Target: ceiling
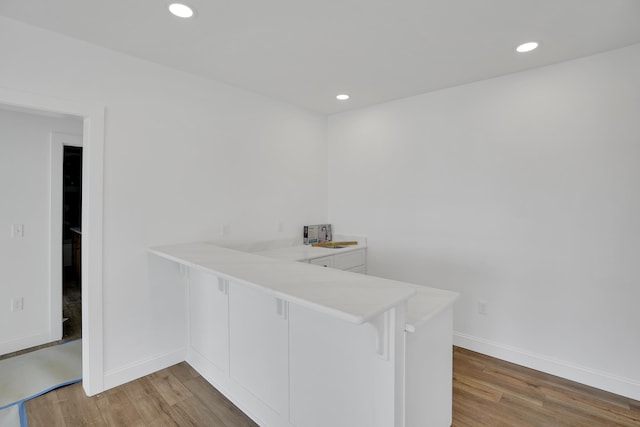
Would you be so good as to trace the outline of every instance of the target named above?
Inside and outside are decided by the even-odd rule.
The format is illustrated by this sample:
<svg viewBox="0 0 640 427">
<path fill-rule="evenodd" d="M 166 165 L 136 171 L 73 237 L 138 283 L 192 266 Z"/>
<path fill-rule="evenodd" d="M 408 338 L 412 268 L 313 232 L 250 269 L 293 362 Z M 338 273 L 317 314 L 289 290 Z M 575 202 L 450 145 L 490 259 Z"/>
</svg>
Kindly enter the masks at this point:
<svg viewBox="0 0 640 427">
<path fill-rule="evenodd" d="M 295 0 L 183 0 L 197 10 L 196 17 L 188 21 L 169 15 L 166 0 L 0 0 L 0 14 L 8 17 L 210 79 L 220 81 L 325 114 L 331 114 L 554 63 L 640 42 L 640 0 Z M 540 47 L 527 55 L 515 52 L 516 45 L 529 40 L 539 41 Z M 349 93 L 352 99 L 341 102 L 334 98 L 339 93 Z"/>
</svg>

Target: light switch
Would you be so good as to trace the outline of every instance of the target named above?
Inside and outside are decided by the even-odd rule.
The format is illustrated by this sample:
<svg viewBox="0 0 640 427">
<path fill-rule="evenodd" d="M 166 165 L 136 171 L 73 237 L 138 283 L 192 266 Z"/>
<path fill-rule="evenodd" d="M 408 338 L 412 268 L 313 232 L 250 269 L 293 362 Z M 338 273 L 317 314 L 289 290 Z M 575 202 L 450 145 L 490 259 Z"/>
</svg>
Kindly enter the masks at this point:
<svg viewBox="0 0 640 427">
<path fill-rule="evenodd" d="M 12 237 L 24 237 L 24 224 L 13 224 L 12 227 Z"/>
<path fill-rule="evenodd" d="M 13 312 L 22 311 L 24 308 L 24 298 L 22 297 L 16 297 L 18 298 L 13 298 L 11 301 L 11 311 Z"/>
</svg>

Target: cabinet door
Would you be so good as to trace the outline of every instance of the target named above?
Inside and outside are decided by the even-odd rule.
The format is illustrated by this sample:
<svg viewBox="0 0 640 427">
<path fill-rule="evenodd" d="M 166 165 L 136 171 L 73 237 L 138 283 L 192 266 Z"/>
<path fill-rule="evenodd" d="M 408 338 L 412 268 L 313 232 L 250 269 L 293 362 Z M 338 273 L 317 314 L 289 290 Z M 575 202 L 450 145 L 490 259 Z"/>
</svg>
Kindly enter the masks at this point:
<svg viewBox="0 0 640 427">
<path fill-rule="evenodd" d="M 309 262 L 310 264 L 319 265 L 326 267 L 331 267 L 332 269 L 334 265 L 333 256 L 324 256 L 326 257 L 315 258 L 310 260 Z"/>
<path fill-rule="evenodd" d="M 327 315 L 292 304 L 290 311 L 290 343 L 291 425 L 309 427 L 370 427 L 380 425 L 376 420 L 375 390 L 379 379 L 377 368 L 380 362 L 376 352 L 376 334 L 374 329 L 367 325 L 355 325 Z"/>
<path fill-rule="evenodd" d="M 353 272 L 361 274 L 366 274 L 366 269 L 365 265 L 362 265 L 346 270 L 347 271 Z"/>
<path fill-rule="evenodd" d="M 193 269 L 190 273 L 189 289 L 190 309 L 189 335 L 190 345 L 190 351 L 194 351 L 227 374 L 229 366 L 229 339 L 228 316 L 228 283 L 214 275 Z"/>
<path fill-rule="evenodd" d="M 360 267 L 365 265 L 365 254 L 364 250 L 360 249 L 355 251 L 338 254 L 334 255 L 334 268 L 345 270 L 350 270 L 355 268 Z"/>
<path fill-rule="evenodd" d="M 289 397 L 288 370 L 288 304 L 274 297 L 240 284 L 230 282 L 229 290 L 230 312 L 230 376 L 284 419 L 288 419 Z"/>
</svg>

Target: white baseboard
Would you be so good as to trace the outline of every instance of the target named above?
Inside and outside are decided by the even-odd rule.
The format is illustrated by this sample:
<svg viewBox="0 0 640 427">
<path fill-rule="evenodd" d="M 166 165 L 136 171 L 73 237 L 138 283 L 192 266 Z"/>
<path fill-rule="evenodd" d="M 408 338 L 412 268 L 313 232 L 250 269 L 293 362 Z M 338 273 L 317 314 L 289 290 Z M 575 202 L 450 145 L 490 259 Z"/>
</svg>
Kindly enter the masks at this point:
<svg viewBox="0 0 640 427">
<path fill-rule="evenodd" d="M 104 376 L 104 391 L 145 376 L 161 370 L 181 362 L 185 361 L 186 349 L 183 348 L 176 351 L 152 357 L 148 359 L 136 362 L 120 368 L 107 371 Z"/>
<path fill-rule="evenodd" d="M 640 400 L 640 383 L 636 381 L 596 370 L 518 348 L 465 334 L 454 331 L 454 345 L 513 363 L 587 385 L 636 400 Z"/>
</svg>

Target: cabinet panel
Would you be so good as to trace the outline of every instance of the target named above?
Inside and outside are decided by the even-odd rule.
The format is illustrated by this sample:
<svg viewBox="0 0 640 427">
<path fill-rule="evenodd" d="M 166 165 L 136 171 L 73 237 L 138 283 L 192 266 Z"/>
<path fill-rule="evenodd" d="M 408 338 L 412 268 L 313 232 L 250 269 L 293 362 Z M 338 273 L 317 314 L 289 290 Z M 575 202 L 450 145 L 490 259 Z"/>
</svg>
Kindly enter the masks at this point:
<svg viewBox="0 0 640 427">
<path fill-rule="evenodd" d="M 442 426 L 450 426 L 452 421 L 452 350 L 453 308 L 450 306 L 426 322 L 417 326 L 415 332 L 406 334 L 406 427 L 420 427 L 425 425 Z"/>
<path fill-rule="evenodd" d="M 223 372 L 228 372 L 229 362 L 228 298 L 226 282 L 213 275 L 197 270 L 190 270 L 189 292 L 190 306 L 189 338 L 191 351 L 195 351 L 212 363 Z"/>
<path fill-rule="evenodd" d="M 230 315 L 230 376 L 278 414 L 288 418 L 289 399 L 288 368 L 289 361 L 288 352 L 288 305 L 272 296 L 237 283 L 230 282 L 229 291 Z"/>
<path fill-rule="evenodd" d="M 356 251 L 339 254 L 334 255 L 334 268 L 344 270 L 348 270 L 365 264 L 364 250 L 356 250 Z"/>
<path fill-rule="evenodd" d="M 356 267 L 348 269 L 347 271 L 353 272 L 361 274 L 366 274 L 366 269 L 365 265 L 361 265 Z"/>
<path fill-rule="evenodd" d="M 317 258 L 309 260 L 309 263 L 321 266 L 364 273 L 366 269 L 365 249 L 361 249 L 359 250 L 333 255 Z"/>
<path fill-rule="evenodd" d="M 324 256 L 326 257 L 322 257 L 309 260 L 309 264 L 320 265 L 326 267 L 333 267 L 334 263 L 333 256 Z"/>
<path fill-rule="evenodd" d="M 375 395 L 378 358 L 376 352 L 376 331 L 368 325 L 354 325 L 292 304 L 290 312 L 290 341 L 291 425 L 309 427 L 370 427 L 378 425 L 375 420 Z"/>
</svg>

